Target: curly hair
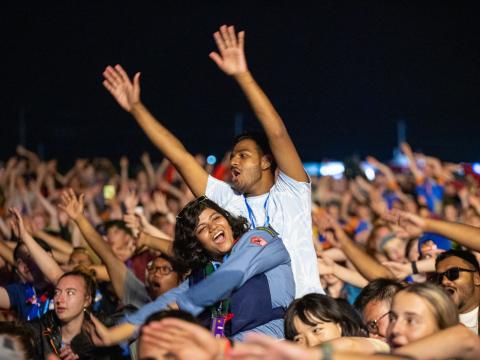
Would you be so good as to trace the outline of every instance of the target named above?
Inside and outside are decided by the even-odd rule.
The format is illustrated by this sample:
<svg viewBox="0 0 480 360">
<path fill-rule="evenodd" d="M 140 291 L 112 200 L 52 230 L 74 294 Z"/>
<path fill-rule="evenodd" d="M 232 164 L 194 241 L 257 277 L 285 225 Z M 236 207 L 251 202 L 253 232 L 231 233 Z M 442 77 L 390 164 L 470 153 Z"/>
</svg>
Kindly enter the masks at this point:
<svg viewBox="0 0 480 360">
<path fill-rule="evenodd" d="M 173 245 L 173 249 L 176 260 L 193 270 L 194 269 L 205 266 L 213 258 L 196 238 L 195 230 L 200 214 L 206 209 L 212 209 L 225 217 L 232 230 L 234 238 L 238 238 L 248 231 L 248 221 L 242 217 L 236 217 L 231 214 L 209 199 L 203 196 L 188 203 L 178 214 L 175 229 L 175 239 Z"/>
</svg>

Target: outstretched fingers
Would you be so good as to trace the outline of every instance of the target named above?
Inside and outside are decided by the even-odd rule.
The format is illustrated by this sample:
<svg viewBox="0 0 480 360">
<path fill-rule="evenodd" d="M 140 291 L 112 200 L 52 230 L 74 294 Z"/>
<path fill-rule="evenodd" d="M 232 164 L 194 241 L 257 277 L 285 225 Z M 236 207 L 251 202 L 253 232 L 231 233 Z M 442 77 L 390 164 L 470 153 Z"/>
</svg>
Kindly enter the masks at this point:
<svg viewBox="0 0 480 360">
<path fill-rule="evenodd" d="M 213 34 L 214 40 L 220 53 L 223 53 L 226 49 L 226 44 L 222 36 L 219 31 L 218 31 Z"/>
</svg>

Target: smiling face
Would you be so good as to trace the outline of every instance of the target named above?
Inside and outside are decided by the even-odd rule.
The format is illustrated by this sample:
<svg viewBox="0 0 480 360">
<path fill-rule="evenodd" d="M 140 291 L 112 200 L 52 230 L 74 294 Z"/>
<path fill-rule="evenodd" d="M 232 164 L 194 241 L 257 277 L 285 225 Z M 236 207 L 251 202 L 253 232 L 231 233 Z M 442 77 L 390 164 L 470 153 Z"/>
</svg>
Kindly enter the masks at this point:
<svg viewBox="0 0 480 360">
<path fill-rule="evenodd" d="M 198 223 L 194 231 L 196 237 L 206 251 L 211 254 L 215 258 L 220 259 L 231 250 L 234 244 L 234 239 L 232 229 L 226 218 L 212 208 L 207 208 L 201 212 L 198 218 Z"/>
<path fill-rule="evenodd" d="M 476 272 L 471 272 L 461 271 L 457 280 L 450 280 L 444 275 L 441 284 L 447 293 L 458 308 L 459 313 L 465 313 L 474 309 L 479 303 L 478 296 L 480 284 L 480 275 Z M 437 264 L 436 269 L 437 273 L 443 273 L 450 269 L 455 268 L 474 270 L 474 267 L 470 263 L 459 257 L 455 256 L 451 256 L 444 259 Z"/>
<path fill-rule="evenodd" d="M 341 325 L 331 322 L 324 322 L 312 315 L 308 314 L 309 320 L 316 325 L 305 324 L 298 316 L 294 316 L 293 322 L 297 335 L 293 339 L 294 342 L 307 347 L 312 347 L 334 339 L 342 337 Z"/>
<path fill-rule="evenodd" d="M 390 324 L 388 330 L 388 337 L 390 345 L 395 348 L 406 345 L 414 341 L 432 334 L 438 330 L 437 321 L 431 307 L 426 300 L 415 294 L 402 291 L 395 295 L 393 300 L 392 307 L 390 314 Z"/>
<path fill-rule="evenodd" d="M 270 172 L 271 164 L 267 156 L 264 156 L 262 152 L 253 139 L 245 139 L 240 141 L 234 146 L 230 159 L 230 164 L 232 180 L 234 186 L 237 191 L 248 194 L 253 193 L 260 182 L 265 171 Z"/>
<path fill-rule="evenodd" d="M 66 323 L 83 315 L 83 310 L 90 305 L 91 301 L 90 297 L 86 292 L 86 287 L 85 280 L 79 276 L 72 275 L 70 276 L 66 276 L 60 279 L 55 289 L 54 298 L 55 312 L 57 316 L 62 323 Z"/>
</svg>

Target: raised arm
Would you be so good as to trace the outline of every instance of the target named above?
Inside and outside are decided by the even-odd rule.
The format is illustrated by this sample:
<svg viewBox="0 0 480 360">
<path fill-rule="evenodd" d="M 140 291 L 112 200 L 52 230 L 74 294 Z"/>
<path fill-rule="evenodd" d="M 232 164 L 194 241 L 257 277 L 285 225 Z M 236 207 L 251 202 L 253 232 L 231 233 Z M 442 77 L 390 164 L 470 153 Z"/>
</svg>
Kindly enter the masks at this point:
<svg viewBox="0 0 480 360">
<path fill-rule="evenodd" d="M 107 66 L 103 74 L 105 78 L 103 84 L 116 100 L 121 107 L 132 115 L 150 139 L 163 154 L 167 157 L 180 173 L 192 191 L 197 196 L 204 195 L 208 179 L 208 173 L 198 164 L 193 156 L 187 151 L 183 145 L 169 130 L 159 123 L 142 103 L 140 99 L 140 73 L 136 73 L 132 83 L 125 71 L 119 64 L 114 67 Z"/>
<path fill-rule="evenodd" d="M 325 223 L 323 228 L 332 230 L 339 244 L 342 251 L 363 277 L 370 281 L 379 278 L 388 278 L 395 279 L 395 276 L 389 269 L 378 262 L 351 240 L 338 223 L 329 216 L 325 214 L 324 219 Z"/>
<path fill-rule="evenodd" d="M 407 158 L 408 160 L 408 165 L 417 183 L 421 183 L 422 182 L 424 178 L 422 173 L 417 166 L 415 157 L 409 144 L 405 142 L 400 145 L 401 150 Z"/>
<path fill-rule="evenodd" d="M 62 192 L 62 204 L 58 206 L 67 213 L 69 217 L 73 220 L 90 246 L 99 256 L 106 265 L 111 281 L 116 294 L 119 298 L 123 298 L 124 287 L 124 283 L 127 273 L 127 269 L 124 263 L 116 257 L 107 243 L 103 239 L 90 223 L 84 214 L 84 197 L 82 194 L 78 199 L 72 189 Z"/>
<path fill-rule="evenodd" d="M 15 226 L 17 227 L 20 237 L 27 247 L 34 261 L 51 284 L 56 284 L 59 278 L 63 275 L 64 271 L 60 267 L 53 257 L 48 254 L 33 238 L 26 230 L 22 218 L 17 209 L 12 208 L 8 211 L 13 215 Z"/>
<path fill-rule="evenodd" d="M 406 212 L 397 212 L 393 214 L 398 217 L 398 221 L 401 226 L 409 227 L 413 226 L 417 227 L 424 232 L 430 232 L 439 234 L 448 238 L 472 250 L 480 251 L 480 228 L 469 225 L 428 218 L 423 218 L 414 214 Z"/>
<path fill-rule="evenodd" d="M 266 95 L 257 83 L 248 69 L 244 51 L 244 44 L 245 32 L 241 31 L 237 35 L 233 26 L 228 26 L 222 25 L 218 31 L 214 33 L 214 38 L 219 52 L 211 52 L 209 56 L 225 74 L 233 77 L 237 82 L 246 96 L 256 116 L 260 122 L 266 134 L 276 162 L 280 170 L 290 177 L 298 181 L 307 182 L 308 178 L 296 149 L 288 133 L 284 123 L 272 104 Z"/>
</svg>

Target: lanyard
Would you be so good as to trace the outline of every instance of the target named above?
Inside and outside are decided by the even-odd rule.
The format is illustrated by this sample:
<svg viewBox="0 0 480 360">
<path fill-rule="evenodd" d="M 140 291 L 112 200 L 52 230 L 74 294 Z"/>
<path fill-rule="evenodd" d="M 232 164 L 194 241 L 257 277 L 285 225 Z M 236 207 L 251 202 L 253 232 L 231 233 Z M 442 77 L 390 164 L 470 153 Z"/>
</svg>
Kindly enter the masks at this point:
<svg viewBox="0 0 480 360">
<path fill-rule="evenodd" d="M 252 229 L 256 228 L 255 219 L 255 217 L 252 209 L 248 203 L 247 198 L 244 194 L 244 199 L 251 225 Z M 263 206 L 265 213 L 265 222 L 263 226 L 264 227 L 269 227 L 270 225 L 270 220 L 268 212 L 268 208 L 267 208 L 270 195 L 270 191 L 265 201 Z"/>
</svg>

